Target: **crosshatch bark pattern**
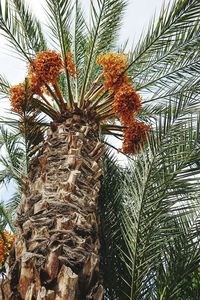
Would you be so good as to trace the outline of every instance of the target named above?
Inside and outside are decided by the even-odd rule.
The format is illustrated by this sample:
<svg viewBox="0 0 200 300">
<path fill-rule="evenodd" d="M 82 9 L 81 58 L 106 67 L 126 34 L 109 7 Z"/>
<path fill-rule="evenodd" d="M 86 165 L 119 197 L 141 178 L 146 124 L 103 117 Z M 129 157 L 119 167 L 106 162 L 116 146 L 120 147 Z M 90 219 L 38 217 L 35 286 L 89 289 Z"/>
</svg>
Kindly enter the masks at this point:
<svg viewBox="0 0 200 300">
<path fill-rule="evenodd" d="M 100 246 L 98 232 L 98 219 L 97 215 L 98 205 L 98 196 L 102 171 L 100 159 L 104 152 L 104 148 L 98 138 L 98 129 L 96 123 L 88 122 L 78 115 L 74 115 L 61 124 L 53 124 L 48 132 L 48 136 L 39 154 L 30 164 L 29 181 L 18 212 L 16 232 L 16 240 L 14 249 L 10 257 L 9 266 L 9 277 L 3 282 L 3 296 L 4 300 L 10 299 L 15 300 L 32 300 L 36 299 L 57 300 L 92 299 L 99 300 L 103 298 L 103 289 L 99 273 L 99 250 Z"/>
</svg>

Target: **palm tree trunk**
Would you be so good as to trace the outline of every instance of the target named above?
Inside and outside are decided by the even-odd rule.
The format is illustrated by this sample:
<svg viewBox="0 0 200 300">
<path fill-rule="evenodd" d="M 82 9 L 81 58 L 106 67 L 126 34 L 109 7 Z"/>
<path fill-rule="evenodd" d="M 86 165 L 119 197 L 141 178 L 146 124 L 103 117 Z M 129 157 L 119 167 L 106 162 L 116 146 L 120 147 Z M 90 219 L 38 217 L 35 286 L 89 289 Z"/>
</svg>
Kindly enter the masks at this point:
<svg viewBox="0 0 200 300">
<path fill-rule="evenodd" d="M 26 193 L 23 197 L 18 214 L 16 226 L 16 239 L 14 249 L 10 258 L 8 279 L 3 283 L 4 299 L 46 300 L 103 299 L 103 290 L 99 273 L 99 252 L 100 244 L 98 235 L 97 204 L 100 182 L 100 178 L 102 174 L 100 159 L 104 150 L 98 138 L 98 129 L 95 123 L 86 122 L 82 116 L 74 115 L 61 124 L 55 124 L 49 129 L 48 136 L 40 153 L 31 163 Z"/>
</svg>

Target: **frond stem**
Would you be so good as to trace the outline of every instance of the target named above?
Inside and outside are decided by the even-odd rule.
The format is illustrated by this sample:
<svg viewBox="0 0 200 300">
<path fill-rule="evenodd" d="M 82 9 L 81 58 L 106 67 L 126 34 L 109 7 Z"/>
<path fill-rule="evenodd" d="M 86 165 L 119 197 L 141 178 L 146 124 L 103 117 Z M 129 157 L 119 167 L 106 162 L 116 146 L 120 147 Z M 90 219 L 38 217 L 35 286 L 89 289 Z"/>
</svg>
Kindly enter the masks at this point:
<svg viewBox="0 0 200 300">
<path fill-rule="evenodd" d="M 84 98 L 85 89 L 87 84 L 88 79 L 88 75 L 90 68 L 91 63 L 93 55 L 93 51 L 95 46 L 97 35 L 100 26 L 101 20 L 101 16 L 102 18 L 105 2 L 105 0 L 103 0 L 103 1 L 99 17 L 98 18 L 97 25 L 95 30 L 94 37 L 92 44 L 90 53 L 87 65 L 86 70 L 85 76 L 82 88 L 80 98 L 78 103 L 80 107 L 82 104 L 82 102 Z"/>
<path fill-rule="evenodd" d="M 87 93 L 85 94 L 84 99 L 85 100 L 87 100 L 90 95 L 95 91 L 96 86 L 101 80 L 103 76 L 103 73 L 101 73 L 98 77 L 93 83 L 91 87 Z"/>
</svg>

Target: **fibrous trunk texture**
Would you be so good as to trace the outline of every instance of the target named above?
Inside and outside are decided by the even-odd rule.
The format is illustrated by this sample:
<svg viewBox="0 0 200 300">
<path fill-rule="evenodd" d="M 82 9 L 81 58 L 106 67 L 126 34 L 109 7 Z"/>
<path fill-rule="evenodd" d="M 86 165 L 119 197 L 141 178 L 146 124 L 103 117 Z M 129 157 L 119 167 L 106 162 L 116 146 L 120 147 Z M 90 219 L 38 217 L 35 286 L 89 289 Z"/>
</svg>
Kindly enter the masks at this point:
<svg viewBox="0 0 200 300">
<path fill-rule="evenodd" d="M 61 124 L 55 124 L 49 129 L 48 136 L 40 153 L 31 163 L 26 193 L 23 197 L 18 214 L 16 226 L 16 241 L 9 263 L 8 278 L 2 282 L 3 300 L 43 300 L 55 300 L 94 299 L 99 300 L 103 298 L 103 290 L 99 274 L 99 249 L 100 245 L 98 235 L 97 206 L 98 194 L 100 186 L 100 179 L 102 172 L 99 160 L 104 150 L 97 137 L 98 129 L 95 123 L 89 124 L 78 115 L 74 115 Z"/>
</svg>

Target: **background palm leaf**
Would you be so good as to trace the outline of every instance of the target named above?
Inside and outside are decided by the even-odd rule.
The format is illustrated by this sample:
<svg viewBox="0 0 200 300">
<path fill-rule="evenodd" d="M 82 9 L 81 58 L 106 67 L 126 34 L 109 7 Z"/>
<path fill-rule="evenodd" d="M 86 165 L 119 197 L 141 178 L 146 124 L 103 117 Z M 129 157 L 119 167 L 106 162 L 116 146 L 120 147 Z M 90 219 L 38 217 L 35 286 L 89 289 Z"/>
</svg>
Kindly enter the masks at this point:
<svg viewBox="0 0 200 300">
<path fill-rule="evenodd" d="M 14 53 L 15 53 L 21 58 L 26 61 L 30 61 L 33 54 L 32 48 L 29 48 L 30 42 L 29 37 L 27 41 L 27 36 L 23 31 L 23 27 L 21 23 L 19 21 L 17 13 L 14 9 L 11 9 L 11 5 L 9 1 L 5 0 L 5 6 L 3 2 L 0 3 L 0 29 L 2 36 L 4 36 L 9 44 L 9 45 Z"/>
<path fill-rule="evenodd" d="M 24 1 L 18 0 L 13 0 L 14 9 L 16 10 L 18 18 L 17 17 L 16 23 L 18 22 L 20 27 L 22 28 L 24 35 L 26 39 L 28 48 L 33 50 L 36 53 L 40 51 L 43 51 L 47 49 L 47 47 L 44 35 L 43 35 L 41 26 L 39 22 L 36 18 L 32 13 L 29 8 L 25 5 Z"/>
<path fill-rule="evenodd" d="M 176 1 L 171 5 L 163 7 L 157 23 L 153 20 L 148 29 L 146 36 L 141 38 L 138 44 L 131 54 L 130 59 L 129 71 L 133 78 L 137 89 L 145 96 L 145 100 L 154 101 L 167 101 L 171 98 L 176 98 L 177 94 L 185 90 L 191 90 L 199 86 L 199 80 L 198 76 L 199 70 L 199 41 L 200 37 L 199 32 L 199 16 L 200 4 L 198 0 L 182 1 Z"/>
<path fill-rule="evenodd" d="M 10 209 L 9 211 L 8 207 L 7 209 L 3 203 L 0 203 L 0 234 L 6 226 L 9 226 L 9 229 L 13 231 L 14 233 L 14 227 L 12 217 L 12 213 Z"/>
<path fill-rule="evenodd" d="M 190 235 L 190 241 L 182 240 L 187 224 L 184 220 L 190 220 L 198 218 L 199 214 L 199 175 L 199 168 L 196 166 L 199 159 L 199 120 L 198 115 L 192 115 L 184 114 L 184 108 L 180 109 L 177 115 L 177 109 L 185 99 L 180 98 L 177 102 L 175 106 L 169 105 L 165 112 L 160 114 L 157 120 L 155 130 L 150 139 L 149 143 L 149 147 L 146 152 L 136 158 L 127 178 L 124 193 L 124 210 L 122 214 L 123 224 L 124 239 L 128 248 L 128 252 L 124 253 L 124 261 L 126 262 L 132 281 L 125 280 L 129 283 L 130 291 L 130 299 L 153 299 L 155 293 L 158 298 L 158 291 L 155 286 L 156 276 L 156 271 L 162 261 L 163 269 L 168 264 L 173 266 L 172 268 L 175 273 L 176 271 L 172 256 L 166 254 L 169 250 L 170 245 L 175 248 L 180 242 L 182 247 L 187 251 L 188 243 L 191 248 L 187 252 L 191 252 L 195 255 L 190 257 L 188 263 L 183 266 L 192 272 L 198 269 L 200 256 L 196 250 L 199 246 L 198 232 L 194 230 L 194 235 Z M 173 281 L 174 287 L 168 290 L 168 282 L 165 287 L 166 298 L 163 293 L 163 299 L 174 299 L 180 293 L 181 289 L 176 288 L 181 285 L 177 276 L 177 281 Z M 180 256 L 178 248 L 174 255 Z M 164 288 L 159 296 L 164 292 Z M 175 226 L 178 222 L 179 227 Z M 189 268 L 190 263 L 193 267 Z"/>
<path fill-rule="evenodd" d="M 174 227 L 178 231 L 178 236 L 168 242 L 164 250 L 160 259 L 160 264 L 156 271 L 156 276 L 155 289 L 153 290 L 151 298 L 156 299 L 160 298 L 163 299 L 194 299 L 194 300 L 199 298 L 200 292 L 199 286 L 200 280 L 200 275 L 198 266 L 200 261 L 199 252 L 199 237 L 196 235 L 199 230 L 199 215 L 195 213 L 193 217 L 188 218 L 174 218 Z"/>
<path fill-rule="evenodd" d="M 0 182 L 1 188 L 7 189 L 6 193 L 10 196 L 6 203 L 2 204 L 1 208 L 0 217 L 3 224 L 3 229 L 7 224 L 13 232 L 15 226 L 13 225 L 15 217 L 15 211 L 17 207 L 20 202 L 22 193 L 26 182 L 25 177 L 26 179 L 28 168 L 28 162 L 25 149 L 24 144 L 21 137 L 18 132 L 9 130 L 2 127 L 0 127 Z M 13 195 L 10 191 L 9 187 L 12 187 Z"/>
<path fill-rule="evenodd" d="M 6 98 L 10 95 L 9 94 L 10 85 L 8 81 L 4 76 L 0 75 L 0 98 Z"/>
<path fill-rule="evenodd" d="M 0 162 L 3 168 L 4 168 L 1 172 L 1 182 L 9 183 L 10 180 L 13 179 L 18 183 L 22 183 L 22 174 L 26 175 L 27 171 L 27 167 L 26 165 L 24 160 L 23 162 L 24 155 L 23 146 L 20 147 L 20 141 L 17 134 L 16 133 L 12 134 L 2 127 L 0 129 L 1 134 L 0 136 L 0 140 L 1 152 L 3 152 L 0 158 Z"/>
<path fill-rule="evenodd" d="M 123 299 L 125 291 L 129 292 L 120 275 L 126 273 L 126 267 L 122 259 L 121 252 L 125 253 L 127 250 L 126 244 L 123 238 L 122 229 L 122 217 L 121 215 L 123 211 L 123 184 L 125 177 L 125 169 L 119 166 L 117 159 L 113 154 L 108 152 L 104 159 L 104 171 L 105 175 L 103 178 L 99 201 L 100 205 L 101 219 L 101 253 L 102 257 L 101 264 L 102 271 L 104 275 L 105 288 L 108 299 L 114 299 L 118 296 Z"/>
</svg>

